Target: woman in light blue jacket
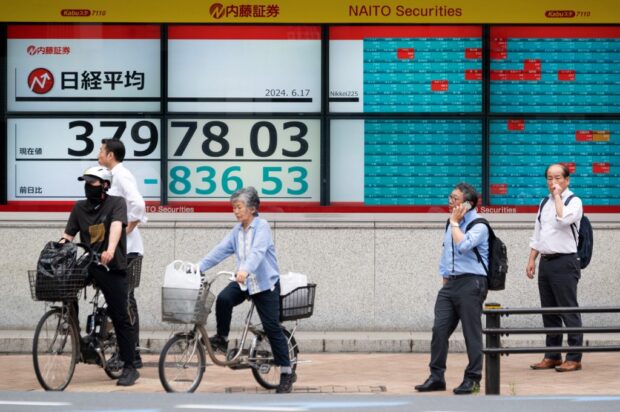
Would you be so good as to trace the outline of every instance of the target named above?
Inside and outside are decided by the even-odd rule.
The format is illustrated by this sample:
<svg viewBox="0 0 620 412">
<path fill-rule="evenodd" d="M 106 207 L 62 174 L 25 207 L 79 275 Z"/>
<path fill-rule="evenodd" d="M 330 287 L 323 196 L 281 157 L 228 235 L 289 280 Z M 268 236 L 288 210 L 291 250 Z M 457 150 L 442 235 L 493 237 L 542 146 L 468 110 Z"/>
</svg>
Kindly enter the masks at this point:
<svg viewBox="0 0 620 412">
<path fill-rule="evenodd" d="M 280 306 L 280 294 L 279 269 L 269 223 L 257 215 L 260 201 L 257 191 L 252 186 L 235 191 L 230 199 L 234 214 L 238 222 L 229 234 L 199 262 L 199 271 L 204 272 L 234 254 L 236 259 L 236 282 L 232 282 L 218 294 L 216 305 L 217 334 L 209 339 L 211 343 L 216 349 L 226 352 L 228 345 L 228 336 L 230 329 L 233 307 L 243 303 L 248 296 L 253 300 L 261 321 L 270 343 L 276 364 L 280 366 L 281 374 L 277 393 L 288 393 L 292 391 L 292 384 L 297 379 L 291 368 L 287 341 L 279 322 Z"/>
</svg>

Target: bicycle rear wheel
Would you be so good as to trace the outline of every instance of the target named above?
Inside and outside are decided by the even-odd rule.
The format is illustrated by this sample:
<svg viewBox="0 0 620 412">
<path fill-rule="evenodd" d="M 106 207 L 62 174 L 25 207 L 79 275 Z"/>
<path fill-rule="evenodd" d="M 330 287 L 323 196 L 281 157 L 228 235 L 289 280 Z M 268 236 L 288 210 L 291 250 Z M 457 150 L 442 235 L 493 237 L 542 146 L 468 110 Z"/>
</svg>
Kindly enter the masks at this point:
<svg viewBox="0 0 620 412">
<path fill-rule="evenodd" d="M 160 355 L 159 364 L 159 377 L 164 389 L 168 392 L 194 392 L 199 385 L 203 376 L 205 368 L 205 355 L 204 348 L 201 342 L 199 333 L 185 333 L 173 336 L 165 345 Z"/>
<path fill-rule="evenodd" d="M 45 390 L 56 391 L 63 391 L 71 381 L 79 355 L 79 335 L 76 327 L 68 311 L 56 307 L 44 314 L 36 328 L 33 341 L 33 364 L 38 382 Z"/>
<path fill-rule="evenodd" d="M 280 379 L 280 367 L 274 363 L 274 359 L 270 344 L 265 334 L 255 335 L 256 344 L 250 351 L 249 358 L 253 360 L 252 373 L 256 381 L 265 389 L 277 389 Z M 282 329 L 287 340 L 289 356 L 293 372 L 295 372 L 297 365 L 297 360 L 299 352 L 295 339 L 287 329 Z"/>
</svg>

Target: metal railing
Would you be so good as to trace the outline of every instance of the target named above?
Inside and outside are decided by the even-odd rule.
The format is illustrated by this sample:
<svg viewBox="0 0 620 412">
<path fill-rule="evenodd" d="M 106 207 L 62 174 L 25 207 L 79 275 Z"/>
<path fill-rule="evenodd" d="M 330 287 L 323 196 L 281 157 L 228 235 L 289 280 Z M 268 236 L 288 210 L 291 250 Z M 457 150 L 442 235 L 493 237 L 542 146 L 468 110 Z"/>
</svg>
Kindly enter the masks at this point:
<svg viewBox="0 0 620 412">
<path fill-rule="evenodd" d="M 620 345 L 540 347 L 502 347 L 500 337 L 504 335 L 515 334 L 546 334 L 581 333 L 620 333 L 620 327 L 560 327 L 546 328 L 542 327 L 520 328 L 511 328 L 501 327 L 500 321 L 502 316 L 514 315 L 537 314 L 595 313 L 620 313 L 620 307 L 580 307 L 526 308 L 503 308 L 498 304 L 485 304 L 483 312 L 486 316 L 486 327 L 482 329 L 486 337 L 486 343 L 483 352 L 485 356 L 485 395 L 500 395 L 500 355 L 532 353 L 559 352 L 615 352 L 620 351 Z"/>
</svg>

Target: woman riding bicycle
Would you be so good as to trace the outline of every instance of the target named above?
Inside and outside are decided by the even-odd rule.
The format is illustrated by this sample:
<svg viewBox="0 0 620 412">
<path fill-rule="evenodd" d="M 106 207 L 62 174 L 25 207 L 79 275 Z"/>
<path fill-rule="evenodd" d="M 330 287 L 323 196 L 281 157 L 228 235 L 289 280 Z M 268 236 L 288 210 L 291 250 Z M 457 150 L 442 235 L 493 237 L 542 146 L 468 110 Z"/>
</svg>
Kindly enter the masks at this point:
<svg viewBox="0 0 620 412">
<path fill-rule="evenodd" d="M 212 346 L 225 352 L 227 348 L 233 307 L 243 303 L 248 296 L 253 300 L 271 347 L 275 360 L 281 371 L 280 382 L 275 393 L 290 393 L 296 377 L 291 367 L 286 338 L 279 323 L 280 309 L 280 296 L 279 269 L 269 223 L 257 215 L 260 201 L 257 191 L 252 187 L 245 187 L 232 194 L 230 199 L 235 217 L 239 223 L 233 227 L 232 231 L 200 261 L 199 268 L 202 273 L 234 254 L 236 258 L 235 282 L 231 283 L 219 293 L 216 303 L 217 334 L 209 339 Z"/>
</svg>

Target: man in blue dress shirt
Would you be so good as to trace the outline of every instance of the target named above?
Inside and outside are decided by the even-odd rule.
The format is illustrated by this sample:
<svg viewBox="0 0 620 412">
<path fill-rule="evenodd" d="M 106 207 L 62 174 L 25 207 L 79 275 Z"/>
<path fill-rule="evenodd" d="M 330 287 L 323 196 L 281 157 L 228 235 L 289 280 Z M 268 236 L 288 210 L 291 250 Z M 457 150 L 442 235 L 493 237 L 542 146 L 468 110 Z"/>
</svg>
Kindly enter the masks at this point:
<svg viewBox="0 0 620 412">
<path fill-rule="evenodd" d="M 423 384 L 415 386 L 416 390 L 422 392 L 446 390 L 445 374 L 448 351 L 448 340 L 461 320 L 469 362 L 464 374 L 464 378 L 461 384 L 452 391 L 456 394 L 470 394 L 479 390 L 482 375 L 483 355 L 482 325 L 481 320 L 482 306 L 488 291 L 485 267 L 477 259 L 474 248 L 478 249 L 484 263 L 488 268 L 488 230 L 485 224 L 476 224 L 466 233 L 466 226 L 480 215 L 475 211 L 479 195 L 473 187 L 466 183 L 458 183 L 449 197 L 450 218 L 444 236 L 443 246 L 439 268 L 439 272 L 442 277 L 443 285 L 438 294 L 434 309 L 435 315 L 431 345 L 430 376 Z"/>
</svg>

